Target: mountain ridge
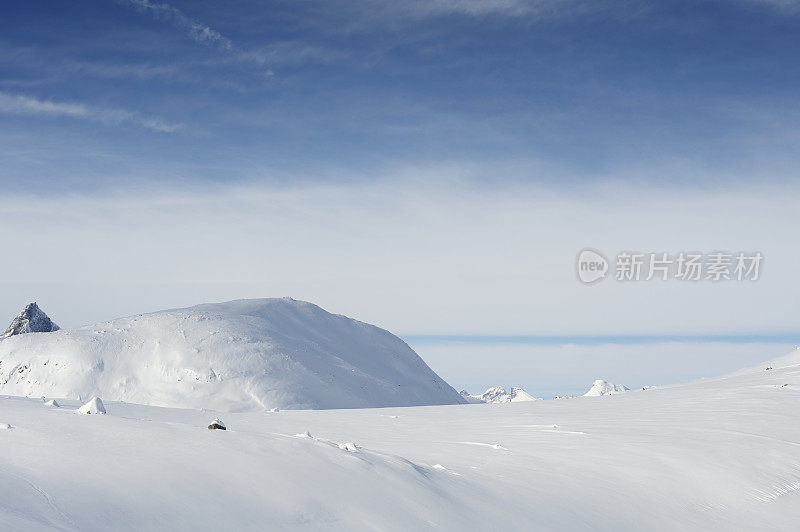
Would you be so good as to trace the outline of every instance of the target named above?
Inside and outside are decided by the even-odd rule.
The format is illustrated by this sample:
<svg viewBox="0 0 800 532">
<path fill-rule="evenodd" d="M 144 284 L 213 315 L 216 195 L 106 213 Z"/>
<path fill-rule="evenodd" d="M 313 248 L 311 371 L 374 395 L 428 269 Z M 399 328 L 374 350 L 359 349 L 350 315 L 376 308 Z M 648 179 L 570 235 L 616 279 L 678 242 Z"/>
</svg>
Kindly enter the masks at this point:
<svg viewBox="0 0 800 532">
<path fill-rule="evenodd" d="M 468 402 L 474 404 L 479 403 L 498 403 L 523 402 L 541 400 L 541 398 L 535 398 L 519 387 L 512 387 L 511 392 L 506 392 L 502 386 L 497 386 L 487 389 L 484 393 L 477 395 L 470 394 L 466 389 L 458 393 Z"/>
</svg>

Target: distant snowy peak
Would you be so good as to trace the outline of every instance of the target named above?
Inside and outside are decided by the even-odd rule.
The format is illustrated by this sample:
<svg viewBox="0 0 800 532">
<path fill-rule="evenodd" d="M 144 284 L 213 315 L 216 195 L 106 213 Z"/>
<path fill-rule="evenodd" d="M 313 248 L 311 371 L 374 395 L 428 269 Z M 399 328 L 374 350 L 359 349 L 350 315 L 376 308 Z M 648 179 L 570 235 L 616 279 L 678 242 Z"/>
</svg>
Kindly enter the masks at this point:
<svg viewBox="0 0 800 532">
<path fill-rule="evenodd" d="M 59 326 L 54 323 L 38 306 L 36 301 L 27 305 L 18 316 L 14 319 L 10 325 L 2 335 L 0 335 L 0 339 L 27 333 L 40 332 L 51 332 L 59 330 Z"/>
<path fill-rule="evenodd" d="M 481 403 L 485 402 L 478 398 L 481 396 L 472 395 L 465 389 L 459 392 L 462 398 L 468 403 L 473 404 Z"/>
<path fill-rule="evenodd" d="M 522 389 L 518 387 L 513 387 L 509 395 L 510 397 L 510 402 L 520 402 L 541 400 L 541 398 L 537 398 L 532 396 Z"/>
<path fill-rule="evenodd" d="M 614 384 L 604 380 L 595 380 L 592 386 L 588 392 L 583 395 L 586 396 L 596 396 L 611 395 L 628 391 L 630 389 L 625 386 Z"/>
<path fill-rule="evenodd" d="M 519 402 L 539 400 L 518 387 L 512 387 L 511 392 L 506 392 L 503 387 L 498 386 L 490 388 L 480 395 L 471 395 L 465 389 L 460 392 L 461 396 L 470 403 L 496 403 Z"/>
</svg>

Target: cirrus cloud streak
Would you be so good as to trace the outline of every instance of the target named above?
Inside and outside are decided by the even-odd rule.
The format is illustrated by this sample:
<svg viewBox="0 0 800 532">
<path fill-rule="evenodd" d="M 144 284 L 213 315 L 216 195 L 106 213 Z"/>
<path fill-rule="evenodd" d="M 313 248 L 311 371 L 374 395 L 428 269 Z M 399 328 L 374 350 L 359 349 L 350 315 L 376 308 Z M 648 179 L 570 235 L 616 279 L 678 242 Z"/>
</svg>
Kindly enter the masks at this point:
<svg viewBox="0 0 800 532">
<path fill-rule="evenodd" d="M 57 117 L 67 117 L 82 120 L 87 120 L 107 124 L 133 124 L 154 131 L 166 133 L 172 133 L 183 129 L 183 125 L 170 123 L 156 118 L 143 116 L 135 112 L 119 108 L 108 108 L 96 107 L 74 102 L 57 102 L 24 95 L 12 94 L 0 92 L 0 113 L 9 114 L 35 115 Z"/>
</svg>

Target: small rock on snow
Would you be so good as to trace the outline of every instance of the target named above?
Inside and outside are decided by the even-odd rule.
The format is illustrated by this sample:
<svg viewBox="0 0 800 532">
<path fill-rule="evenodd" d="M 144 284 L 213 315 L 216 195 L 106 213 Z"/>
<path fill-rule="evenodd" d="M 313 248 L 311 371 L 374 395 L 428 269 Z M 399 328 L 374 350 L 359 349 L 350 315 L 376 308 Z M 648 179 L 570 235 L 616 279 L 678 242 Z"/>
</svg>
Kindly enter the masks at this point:
<svg viewBox="0 0 800 532">
<path fill-rule="evenodd" d="M 207 427 L 210 430 L 227 430 L 225 425 L 222 421 L 217 418 Z"/>
</svg>

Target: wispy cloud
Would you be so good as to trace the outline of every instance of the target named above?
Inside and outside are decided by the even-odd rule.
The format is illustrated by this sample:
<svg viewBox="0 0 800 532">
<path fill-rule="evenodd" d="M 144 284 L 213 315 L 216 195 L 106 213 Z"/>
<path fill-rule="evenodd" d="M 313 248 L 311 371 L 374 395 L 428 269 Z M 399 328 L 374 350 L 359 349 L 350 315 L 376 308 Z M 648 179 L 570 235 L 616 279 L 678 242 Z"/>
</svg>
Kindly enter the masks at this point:
<svg viewBox="0 0 800 532">
<path fill-rule="evenodd" d="M 50 101 L 23 95 L 17 95 L 0 92 L 0 113 L 13 114 L 54 116 L 67 117 L 109 124 L 129 123 L 155 131 L 170 133 L 182 130 L 183 126 L 166 122 L 155 118 L 142 116 L 137 113 L 123 109 L 93 107 L 80 103 Z"/>
<path fill-rule="evenodd" d="M 564 5 L 572 2 L 545 0 L 425 0 L 414 0 L 405 3 L 405 9 L 412 13 L 423 16 L 456 13 L 475 16 L 497 13 L 515 16 L 526 15 L 551 8 L 559 4 Z"/>
<path fill-rule="evenodd" d="M 800 1 L 796 0 L 739 0 L 749 3 L 762 4 L 771 5 L 776 7 L 787 8 L 791 8 L 795 9 L 800 7 Z"/>
<path fill-rule="evenodd" d="M 216 30 L 190 17 L 176 7 L 166 3 L 157 3 L 150 0 L 115 0 L 121 4 L 130 6 L 137 11 L 144 14 L 151 14 L 155 19 L 169 21 L 176 26 L 187 31 L 190 38 L 200 43 L 216 47 L 230 54 L 228 61 L 248 63 L 263 67 L 269 62 L 273 62 L 277 59 L 274 48 L 266 50 L 244 50 L 237 46 L 228 38 Z M 265 72 L 269 76 L 274 75 L 270 69 Z M 287 50 L 290 57 L 294 50 Z M 291 57 L 286 59 L 291 62 Z"/>
<path fill-rule="evenodd" d="M 351 30 L 356 26 L 367 23 L 374 24 L 381 21 L 393 25 L 400 21 L 414 20 L 454 15 L 473 17 L 500 16 L 505 17 L 523 17 L 533 20 L 546 20 L 580 15 L 618 6 L 631 0 L 413 0 L 389 2 L 377 0 L 350 0 L 346 4 L 358 6 L 352 22 L 345 25 L 345 29 Z"/>
<path fill-rule="evenodd" d="M 800 13 L 800 0 L 738 0 L 741 2 L 755 5 L 764 6 L 778 10 L 785 14 L 796 15 Z"/>
<path fill-rule="evenodd" d="M 116 0 L 120 3 L 132 6 L 133 8 L 142 13 L 149 13 L 157 19 L 167 20 L 179 27 L 188 31 L 188 35 L 194 40 L 201 43 L 218 46 L 223 49 L 229 51 L 233 50 L 233 45 L 231 41 L 220 33 L 212 28 L 193 19 L 174 6 L 164 3 L 156 3 L 149 0 Z"/>
<path fill-rule="evenodd" d="M 331 3 L 338 11 L 352 13 L 351 20 L 339 29 L 348 33 L 358 26 L 365 26 L 373 30 L 376 23 L 388 23 L 393 25 L 402 20 L 410 20 L 452 15 L 475 17 L 494 15 L 517 17 L 531 16 L 538 19 L 547 19 L 568 14 L 574 15 L 597 9 L 599 4 L 605 4 L 608 0 L 595 0 L 591 2 L 584 0 L 406 0 L 395 2 L 388 2 L 372 0 L 350 0 L 349 4 L 342 6 L 336 3 Z M 158 20 L 165 20 L 186 31 L 193 40 L 203 44 L 212 45 L 232 54 L 233 60 L 264 66 L 268 64 L 308 62 L 328 62 L 342 59 L 347 55 L 337 50 L 294 41 L 273 43 L 262 49 L 244 49 L 216 30 L 189 16 L 173 5 L 146 0 L 115 0 L 120 4 L 128 6 L 143 14 L 149 14 Z"/>
</svg>

